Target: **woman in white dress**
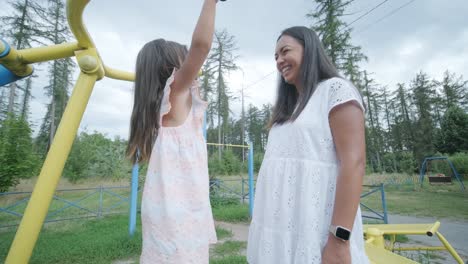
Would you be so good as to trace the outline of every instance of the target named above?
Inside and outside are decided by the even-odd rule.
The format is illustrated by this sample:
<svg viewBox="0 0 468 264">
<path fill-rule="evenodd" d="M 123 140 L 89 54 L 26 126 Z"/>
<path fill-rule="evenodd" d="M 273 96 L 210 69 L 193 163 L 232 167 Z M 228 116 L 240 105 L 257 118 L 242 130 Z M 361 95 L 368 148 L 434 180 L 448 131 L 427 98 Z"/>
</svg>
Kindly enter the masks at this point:
<svg viewBox="0 0 468 264">
<path fill-rule="evenodd" d="M 359 91 L 348 81 L 340 77 L 335 67 L 328 58 L 316 33 L 305 27 L 292 27 L 283 31 L 277 42 L 275 58 L 280 77 L 277 98 L 273 111 L 266 153 L 260 170 L 256 187 L 254 211 L 249 233 L 247 256 L 249 264 L 309 264 L 316 263 L 365 264 L 369 263 L 364 248 L 361 214 L 359 204 L 363 178 L 365 171 L 365 143 L 364 108 Z"/>
</svg>

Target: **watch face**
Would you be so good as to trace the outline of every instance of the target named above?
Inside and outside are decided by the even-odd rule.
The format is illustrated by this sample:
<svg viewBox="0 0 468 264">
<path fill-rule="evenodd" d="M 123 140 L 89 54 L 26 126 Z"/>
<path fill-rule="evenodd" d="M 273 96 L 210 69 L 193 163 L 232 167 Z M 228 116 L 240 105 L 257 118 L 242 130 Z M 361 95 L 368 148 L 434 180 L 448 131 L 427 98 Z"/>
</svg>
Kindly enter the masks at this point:
<svg viewBox="0 0 468 264">
<path fill-rule="evenodd" d="M 350 231 L 347 230 L 343 228 L 339 227 L 337 227 L 336 232 L 336 237 L 337 237 L 343 240 L 349 240 L 350 236 Z"/>
</svg>

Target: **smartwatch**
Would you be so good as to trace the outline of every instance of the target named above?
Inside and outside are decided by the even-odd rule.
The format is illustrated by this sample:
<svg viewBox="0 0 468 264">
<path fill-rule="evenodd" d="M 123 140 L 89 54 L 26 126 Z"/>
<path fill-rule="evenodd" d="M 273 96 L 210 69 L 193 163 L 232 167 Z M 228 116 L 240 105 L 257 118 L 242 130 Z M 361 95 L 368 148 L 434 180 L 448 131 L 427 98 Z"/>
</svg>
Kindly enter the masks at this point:
<svg viewBox="0 0 468 264">
<path fill-rule="evenodd" d="M 351 235 L 351 231 L 341 226 L 337 226 L 331 225 L 329 229 L 330 234 L 331 233 L 337 238 L 345 242 L 348 241 L 349 241 Z"/>
</svg>

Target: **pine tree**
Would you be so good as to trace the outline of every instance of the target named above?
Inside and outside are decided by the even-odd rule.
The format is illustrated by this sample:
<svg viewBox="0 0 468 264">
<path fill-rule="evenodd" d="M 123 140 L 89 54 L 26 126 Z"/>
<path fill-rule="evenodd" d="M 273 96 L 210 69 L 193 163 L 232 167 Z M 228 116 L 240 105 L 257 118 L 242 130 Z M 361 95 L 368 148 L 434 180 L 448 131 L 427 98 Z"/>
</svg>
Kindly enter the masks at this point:
<svg viewBox="0 0 468 264">
<path fill-rule="evenodd" d="M 451 106 L 447 111 L 441 123 L 440 133 L 438 134 L 436 146 L 437 146 L 437 151 L 444 153 L 453 154 L 457 152 L 464 152 L 468 151 L 468 114 L 463 111 L 464 110 L 457 106 Z"/>
<path fill-rule="evenodd" d="M 13 11 L 12 15 L 4 16 L 0 18 L 5 36 L 12 44 L 17 49 L 30 48 L 33 43 L 38 43 L 42 44 L 43 30 L 43 25 L 40 19 L 44 12 L 44 9 L 39 5 L 39 1 L 35 0 L 17 0 L 14 2 L 10 2 Z M 10 84 L 8 89 L 10 89 L 8 103 L 7 112 L 11 114 L 15 113 L 15 102 L 18 96 L 17 91 L 18 85 L 21 90 L 25 90 L 25 96 L 23 96 L 23 102 L 19 104 L 23 107 L 19 110 L 24 117 L 28 111 L 24 107 L 27 106 L 30 98 L 31 81 L 25 83 L 27 84 L 25 88 L 17 82 Z"/>
<path fill-rule="evenodd" d="M 228 31 L 224 30 L 222 31 L 217 31 L 215 34 L 214 48 L 212 53 L 207 60 L 214 65 L 214 73 L 216 80 L 215 112 L 217 116 L 217 140 L 219 144 L 224 144 L 224 135 L 223 130 L 225 130 L 229 121 L 230 106 L 229 105 L 230 94 L 225 78 L 228 73 L 238 68 L 235 62 L 237 58 L 234 53 L 237 49 L 234 36 L 229 35 Z M 219 158 L 221 158 L 221 153 L 222 147 L 218 147 Z"/>
<path fill-rule="evenodd" d="M 414 156 L 419 165 L 421 164 L 424 158 L 433 154 L 434 152 L 434 119 L 432 113 L 436 83 L 430 80 L 428 75 L 422 72 L 419 72 L 411 84 L 412 95 L 414 102 L 417 118 L 415 124 L 414 152 Z"/>
<path fill-rule="evenodd" d="M 73 71 L 74 65 L 73 61 L 69 58 L 51 61 L 49 68 L 49 84 L 45 88 L 46 93 L 50 98 L 51 102 L 47 107 L 47 111 L 40 128 L 37 143 L 39 147 L 42 151 L 46 151 L 49 147 L 55 135 L 56 130 L 65 109 L 69 97 L 68 92 L 71 85 L 71 76 Z M 63 0 L 49 0 L 49 6 L 47 10 L 46 24 L 45 31 L 47 40 L 54 44 L 60 44 L 66 42 L 71 36 L 65 15 L 65 5 Z"/>
<path fill-rule="evenodd" d="M 315 0 L 316 6 L 315 10 L 307 15 L 308 18 L 312 19 L 313 23 L 312 29 L 316 31 L 322 41 L 323 45 L 332 61 L 336 66 L 340 70 L 354 83 L 358 85 L 361 74 L 358 64 L 362 61 L 366 61 L 367 57 L 362 52 L 360 46 L 356 46 L 351 43 L 351 33 L 352 29 L 348 25 L 343 19 L 345 10 L 354 0 Z"/>
<path fill-rule="evenodd" d="M 443 100 L 445 105 L 445 111 L 452 107 L 457 106 L 463 108 L 467 103 L 468 80 L 463 80 L 463 76 L 456 77 L 455 73 L 450 73 L 449 71 L 445 71 L 443 79 L 441 82 L 437 82 L 437 85 L 441 86 L 443 96 Z"/>
<path fill-rule="evenodd" d="M 380 122 L 378 117 L 380 109 L 378 102 L 377 94 L 375 93 L 376 87 L 375 81 L 369 77 L 367 72 L 364 72 L 363 85 L 363 94 L 366 101 L 367 107 L 367 117 L 368 122 L 366 127 L 367 133 L 366 138 L 367 152 L 368 150 L 367 156 L 371 165 L 372 169 L 375 171 L 382 171 L 382 155 L 381 146 L 382 148 L 381 139 Z"/>
</svg>

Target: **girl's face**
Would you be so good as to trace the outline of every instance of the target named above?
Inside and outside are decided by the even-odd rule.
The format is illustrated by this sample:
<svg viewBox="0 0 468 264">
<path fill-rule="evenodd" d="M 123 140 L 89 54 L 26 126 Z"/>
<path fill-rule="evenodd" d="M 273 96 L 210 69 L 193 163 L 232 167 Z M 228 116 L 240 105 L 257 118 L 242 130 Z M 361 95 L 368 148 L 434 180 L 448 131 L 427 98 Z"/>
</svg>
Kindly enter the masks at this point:
<svg viewBox="0 0 468 264">
<path fill-rule="evenodd" d="M 299 82 L 304 50 L 303 46 L 294 38 L 288 35 L 284 35 L 280 37 L 277 43 L 275 53 L 275 57 L 277 68 L 280 73 L 287 83 L 292 84 L 298 87 Z"/>
</svg>

